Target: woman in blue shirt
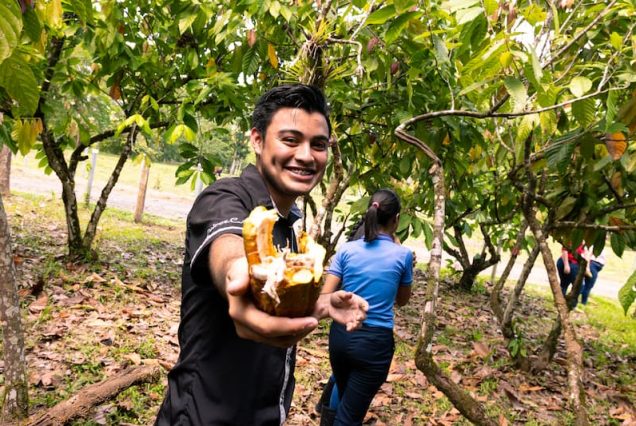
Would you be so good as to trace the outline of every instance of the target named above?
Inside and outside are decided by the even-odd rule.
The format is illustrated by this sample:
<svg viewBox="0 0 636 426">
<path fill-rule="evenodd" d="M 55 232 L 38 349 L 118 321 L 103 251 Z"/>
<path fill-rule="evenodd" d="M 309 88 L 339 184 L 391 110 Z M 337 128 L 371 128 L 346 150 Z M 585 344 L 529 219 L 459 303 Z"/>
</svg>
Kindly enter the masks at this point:
<svg viewBox="0 0 636 426">
<path fill-rule="evenodd" d="M 400 200 L 392 190 L 382 188 L 372 196 L 364 221 L 364 238 L 345 243 L 337 252 L 328 269 L 323 292 L 328 293 L 340 288 L 365 298 L 369 304 L 367 318 L 359 330 L 348 332 L 340 324 L 332 323 L 329 340 L 330 360 L 338 391 L 339 402 L 335 411 L 334 425 L 360 425 L 374 396 L 387 377 L 394 351 L 393 327 L 394 323 L 393 305 L 404 306 L 410 298 L 413 273 L 413 255 L 411 250 L 396 243 L 393 237 L 399 223 Z M 322 418 L 320 424 L 330 424 L 330 419 Z"/>
</svg>

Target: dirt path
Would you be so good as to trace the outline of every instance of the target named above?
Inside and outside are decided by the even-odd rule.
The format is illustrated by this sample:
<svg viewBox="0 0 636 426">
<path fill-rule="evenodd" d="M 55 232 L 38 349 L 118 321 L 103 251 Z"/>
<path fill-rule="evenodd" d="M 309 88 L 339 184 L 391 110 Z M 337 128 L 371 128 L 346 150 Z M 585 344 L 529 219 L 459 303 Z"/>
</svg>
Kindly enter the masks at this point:
<svg viewBox="0 0 636 426">
<path fill-rule="evenodd" d="M 35 170 L 24 167 L 17 161 L 12 168 L 11 177 L 11 190 L 15 191 L 60 197 L 62 191 L 60 182 L 54 174 L 47 176 L 39 169 Z M 194 194 L 184 190 L 183 195 L 148 189 L 145 202 L 144 212 L 153 215 L 174 219 L 185 219 L 195 198 Z M 108 199 L 107 206 L 114 207 L 124 210 L 134 212 L 137 200 L 138 188 L 117 183 L 113 189 Z M 87 184 L 86 180 L 78 179 L 76 183 L 76 195 L 79 200 L 83 200 Z M 91 201 L 96 202 L 105 182 L 95 181 L 91 191 Z"/>
<path fill-rule="evenodd" d="M 149 189 L 146 197 L 145 212 L 157 216 L 184 221 L 196 196 L 186 191 L 181 195 Z M 41 170 L 35 170 L 22 167 L 19 163 L 12 167 L 11 184 L 11 190 L 15 191 L 60 197 L 61 191 L 61 184 L 55 175 L 46 176 Z M 116 207 L 123 210 L 134 211 L 136 204 L 137 188 L 120 184 L 116 184 L 109 198 L 107 206 Z M 593 290 L 593 294 L 617 300 L 618 291 L 624 283 L 603 275 L 602 271 Z M 528 282 L 543 286 L 548 286 L 548 277 L 545 269 L 539 260 L 532 270 Z M 429 258 L 429 253 L 422 245 L 407 241 L 406 245 L 415 250 L 419 262 L 427 262 Z M 80 179 L 77 183 L 76 193 L 79 199 L 83 198 L 86 186 L 86 181 Z M 95 181 L 90 199 L 95 202 L 104 182 Z M 510 275 L 510 279 L 516 279 L 521 273 L 523 259 L 517 262 Z M 502 272 L 508 259 L 504 257 L 498 267 L 498 272 Z M 491 268 L 482 274 L 487 277 L 491 277 Z M 451 257 L 444 253 L 443 264 Z M 625 270 L 625 277 L 629 277 L 629 271 Z"/>
</svg>

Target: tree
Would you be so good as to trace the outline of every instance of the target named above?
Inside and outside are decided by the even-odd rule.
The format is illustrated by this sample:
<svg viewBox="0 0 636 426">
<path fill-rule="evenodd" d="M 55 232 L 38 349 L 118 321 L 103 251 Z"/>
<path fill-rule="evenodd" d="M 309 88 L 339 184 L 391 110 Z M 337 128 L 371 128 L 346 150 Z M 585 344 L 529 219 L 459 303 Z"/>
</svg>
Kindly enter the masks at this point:
<svg viewBox="0 0 636 426">
<path fill-rule="evenodd" d="M 208 18 L 214 13 L 212 8 L 186 4 L 176 1 L 166 3 L 102 2 L 99 8 L 91 2 L 69 2 L 63 4 L 58 0 L 28 4 L 21 11 L 13 1 L 7 9 L 11 14 L 10 27 L 3 28 L 13 47 L 0 66 L 0 86 L 4 89 L 0 95 L 2 111 L 12 124 L 11 140 L 24 154 L 34 147 L 44 154 L 43 165 L 54 172 L 62 184 L 62 194 L 67 222 L 69 254 L 84 256 L 90 252 L 100 218 L 124 164 L 133 150 L 140 132 L 151 137 L 152 129 L 168 128 L 167 139 L 174 143 L 183 136 L 187 139 L 196 131 L 195 104 L 201 113 L 211 115 L 218 122 L 222 122 L 231 108 L 241 110 L 241 98 L 235 98 L 230 90 L 233 85 L 224 73 L 217 70 L 212 58 L 205 67 L 198 66 L 203 59 L 228 54 L 224 46 L 217 48 L 208 36 L 214 30 Z M 75 173 L 80 162 L 87 159 L 83 154 L 86 148 L 109 138 L 125 136 L 118 162 L 92 211 L 84 232 L 81 228 L 75 191 Z M 81 107 L 89 110 L 102 107 L 113 110 L 109 115 L 120 122 L 119 126 L 104 128 L 71 112 Z M 214 169 L 204 169 L 204 173 L 213 176 Z M 21 78 L 16 83 L 11 76 L 19 74 Z M 177 117 L 171 123 L 165 117 Z M 89 116 L 97 117 L 93 110 Z M 39 137 L 41 145 L 35 143 Z"/>
<path fill-rule="evenodd" d="M 1 195 L 0 196 L 0 321 L 3 333 L 4 377 L 3 418 L 14 419 L 22 419 L 28 415 L 28 385 L 26 371 L 26 364 L 24 340 L 24 335 L 22 329 L 21 313 L 15 278 L 15 271 L 9 226 Z"/>
<path fill-rule="evenodd" d="M 11 151 L 8 146 L 4 145 L 0 148 L 0 195 L 6 196 L 10 194 L 10 183 L 11 161 Z"/>
</svg>

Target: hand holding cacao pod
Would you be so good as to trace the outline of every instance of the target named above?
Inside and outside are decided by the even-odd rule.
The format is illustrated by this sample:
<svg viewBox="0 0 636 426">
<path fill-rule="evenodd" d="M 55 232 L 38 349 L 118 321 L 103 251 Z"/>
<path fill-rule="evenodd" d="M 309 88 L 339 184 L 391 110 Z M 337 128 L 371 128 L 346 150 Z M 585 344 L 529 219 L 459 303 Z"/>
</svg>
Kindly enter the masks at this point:
<svg viewBox="0 0 636 426">
<path fill-rule="evenodd" d="M 243 224 L 243 233 L 244 245 L 249 267 L 250 287 L 256 306 L 270 315 L 293 317 L 307 316 L 311 314 L 320 293 L 323 264 L 326 253 L 325 249 L 304 232 L 300 235 L 298 243 L 299 253 L 292 253 L 289 248 L 277 249 L 273 243 L 273 229 L 278 217 L 277 211 L 260 206 L 253 210 Z"/>
</svg>

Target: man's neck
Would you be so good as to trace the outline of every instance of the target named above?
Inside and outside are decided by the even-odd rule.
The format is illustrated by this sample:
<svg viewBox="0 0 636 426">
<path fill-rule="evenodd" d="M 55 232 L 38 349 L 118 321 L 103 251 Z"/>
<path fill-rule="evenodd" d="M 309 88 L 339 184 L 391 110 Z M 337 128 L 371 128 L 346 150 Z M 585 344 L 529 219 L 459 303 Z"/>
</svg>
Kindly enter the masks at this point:
<svg viewBox="0 0 636 426">
<path fill-rule="evenodd" d="M 290 211 L 293 205 L 294 205 L 295 199 L 291 200 L 287 198 L 280 200 L 281 197 L 277 197 L 270 189 L 270 196 L 275 207 L 280 215 L 284 217 L 288 217 Z"/>
</svg>

